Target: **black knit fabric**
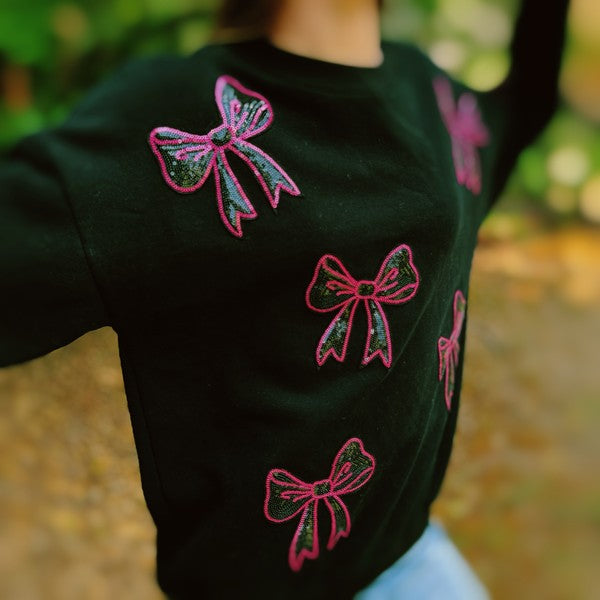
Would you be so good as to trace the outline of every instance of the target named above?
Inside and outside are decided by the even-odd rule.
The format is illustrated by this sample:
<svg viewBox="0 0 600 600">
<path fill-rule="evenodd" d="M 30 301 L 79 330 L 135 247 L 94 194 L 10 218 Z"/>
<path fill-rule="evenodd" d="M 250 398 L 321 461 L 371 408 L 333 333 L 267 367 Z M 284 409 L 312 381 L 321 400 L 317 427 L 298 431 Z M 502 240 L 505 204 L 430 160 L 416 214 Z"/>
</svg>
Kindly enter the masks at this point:
<svg viewBox="0 0 600 600">
<path fill-rule="evenodd" d="M 519 25 L 509 83 L 488 94 L 473 94 L 438 70 L 423 54 L 406 44 L 384 43 L 384 64 L 374 69 L 341 66 L 288 54 L 262 40 L 206 47 L 189 58 L 164 57 L 134 62 L 92 93 L 63 126 L 23 141 L 0 168 L 0 366 L 41 356 L 92 329 L 110 324 L 116 331 L 146 500 L 158 530 L 158 581 L 172 598 L 350 598 L 405 552 L 422 532 L 448 462 L 459 401 L 469 272 L 479 226 L 492 205 L 519 151 L 539 132 L 553 111 L 566 2 L 530 1 Z M 465 110 L 485 133 L 478 144 L 465 145 L 439 104 L 449 90 L 451 108 Z M 479 160 L 469 171 L 479 175 L 480 189 L 457 178 L 457 165 L 472 149 Z M 531 46 L 545 59 L 532 64 L 527 56 Z M 242 125 L 243 111 L 256 111 Z"/>
</svg>

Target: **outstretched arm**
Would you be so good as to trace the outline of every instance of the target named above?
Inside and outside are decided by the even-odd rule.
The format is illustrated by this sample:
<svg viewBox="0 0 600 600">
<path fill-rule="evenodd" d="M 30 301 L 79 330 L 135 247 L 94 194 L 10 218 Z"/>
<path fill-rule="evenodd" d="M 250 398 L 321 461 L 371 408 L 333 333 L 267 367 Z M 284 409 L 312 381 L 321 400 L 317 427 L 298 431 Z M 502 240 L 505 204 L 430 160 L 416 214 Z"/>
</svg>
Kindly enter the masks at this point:
<svg viewBox="0 0 600 600">
<path fill-rule="evenodd" d="M 558 103 L 558 78 L 564 41 L 565 23 L 569 0 L 522 0 L 521 10 L 516 25 L 511 48 L 511 67 L 507 79 L 496 89 L 490 92 L 493 102 L 501 102 L 506 113 L 505 133 L 499 156 L 498 166 L 494 179 L 497 188 L 501 187 L 509 173 L 519 152 L 537 136 L 549 121 Z"/>
<path fill-rule="evenodd" d="M 93 281 L 60 175 L 46 149 L 45 136 L 51 134 L 41 134 L 22 142 L 0 166 L 0 367 L 25 361 L 39 356 L 68 343 L 88 331 L 108 324 L 108 319 Z"/>
</svg>

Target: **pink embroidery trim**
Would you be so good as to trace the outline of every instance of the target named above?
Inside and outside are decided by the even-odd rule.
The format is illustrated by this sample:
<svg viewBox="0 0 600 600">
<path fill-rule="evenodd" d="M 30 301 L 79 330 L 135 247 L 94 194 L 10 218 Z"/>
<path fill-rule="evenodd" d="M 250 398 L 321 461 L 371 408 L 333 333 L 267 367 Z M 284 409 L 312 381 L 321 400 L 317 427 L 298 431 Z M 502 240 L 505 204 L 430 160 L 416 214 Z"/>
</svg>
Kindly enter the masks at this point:
<svg viewBox="0 0 600 600">
<path fill-rule="evenodd" d="M 460 348 L 459 341 L 464 321 L 466 306 L 466 301 L 461 291 L 457 290 L 454 295 L 453 308 L 453 329 L 449 338 L 440 337 L 438 341 L 439 369 L 438 379 L 441 381 L 445 374 L 444 394 L 447 408 L 449 411 L 451 407 L 451 401 L 454 393 L 455 377 L 455 371 L 458 364 Z"/>
<path fill-rule="evenodd" d="M 325 255 L 319 260 L 305 296 L 307 306 L 314 311 L 322 313 L 338 310 L 336 315 L 319 340 L 316 351 L 317 365 L 322 366 L 329 356 L 342 363 L 345 359 L 354 317 L 359 301 L 364 303 L 368 322 L 366 343 L 361 362 L 364 366 L 378 356 L 386 367 L 390 368 L 392 359 L 392 344 L 388 322 L 381 304 L 401 304 L 413 298 L 419 286 L 419 275 L 413 262 L 411 249 L 403 244 L 393 249 L 385 258 L 374 280 L 357 280 L 353 278 L 338 258 L 330 254 Z"/>
<path fill-rule="evenodd" d="M 253 173 L 272 207 L 277 208 L 282 190 L 293 196 L 298 196 L 300 191 L 296 184 L 270 156 L 246 140 L 266 130 L 273 121 L 272 107 L 265 97 L 246 88 L 233 78 L 224 74 L 217 79 L 215 87 L 215 99 L 223 123 L 205 135 L 192 134 L 168 127 L 157 127 L 150 133 L 149 142 L 153 152 L 158 159 L 163 177 L 170 187 L 180 193 L 190 193 L 200 188 L 212 172 L 215 176 L 216 194 L 219 213 L 226 228 L 236 237 L 242 237 L 241 219 L 255 219 L 257 214 L 227 160 L 227 151 L 231 151 L 244 161 Z"/>
<path fill-rule="evenodd" d="M 451 138 L 453 159 L 457 181 L 477 196 L 481 191 L 481 168 L 477 148 L 489 144 L 489 133 L 482 121 L 475 96 L 470 93 L 463 93 L 455 105 L 451 84 L 446 78 L 440 76 L 433 79 L 433 85 L 442 118 Z"/>
<path fill-rule="evenodd" d="M 341 537 L 348 537 L 351 529 L 351 520 L 349 512 L 341 496 L 355 491 L 364 485 L 371 477 L 375 468 L 375 458 L 364 450 L 363 442 L 358 438 L 350 438 L 335 456 L 329 478 L 311 483 L 307 483 L 283 469 L 272 469 L 266 477 L 266 495 L 264 505 L 264 514 L 269 521 L 280 523 L 290 520 L 302 513 L 288 552 L 288 561 L 291 569 L 296 572 L 301 570 L 305 558 L 316 559 L 319 555 L 318 522 L 318 507 L 321 499 L 328 509 L 331 519 L 331 528 L 327 546 L 327 550 L 332 550 Z"/>
</svg>

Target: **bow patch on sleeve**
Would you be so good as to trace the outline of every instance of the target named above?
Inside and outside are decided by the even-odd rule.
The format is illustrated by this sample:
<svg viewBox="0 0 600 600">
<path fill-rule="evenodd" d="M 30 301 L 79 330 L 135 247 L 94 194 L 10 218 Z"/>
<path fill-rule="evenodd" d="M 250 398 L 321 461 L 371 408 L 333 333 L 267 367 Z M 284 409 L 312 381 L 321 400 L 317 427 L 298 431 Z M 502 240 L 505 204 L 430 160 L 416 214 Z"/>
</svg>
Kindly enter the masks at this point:
<svg viewBox="0 0 600 600">
<path fill-rule="evenodd" d="M 450 82 L 445 77 L 436 77 L 433 82 L 433 86 L 442 119 L 451 138 L 453 159 L 456 177 L 459 184 L 470 190 L 473 194 L 478 195 L 481 191 L 481 169 L 478 148 L 485 146 L 489 143 L 489 133 L 482 120 L 475 96 L 470 93 L 463 93 L 455 104 Z"/>
<path fill-rule="evenodd" d="M 392 359 L 392 345 L 389 326 L 382 304 L 400 304 L 408 301 L 415 295 L 419 285 L 419 275 L 413 263 L 411 249 L 406 245 L 400 245 L 392 250 L 384 260 L 374 280 L 355 280 L 337 257 L 327 254 L 320 259 L 306 293 L 306 303 L 311 310 L 322 312 L 338 311 L 319 341 L 316 351 L 316 360 L 320 367 L 330 355 L 340 362 L 344 362 L 356 309 L 360 302 L 364 305 L 367 316 L 367 336 L 361 364 L 366 365 L 378 356 L 386 367 L 390 368 Z"/>
<path fill-rule="evenodd" d="M 282 523 L 301 515 L 289 549 L 288 558 L 290 568 L 295 571 L 300 571 L 305 558 L 316 559 L 319 555 L 318 520 L 318 508 L 321 500 L 326 507 L 332 520 L 327 546 L 327 550 L 332 550 L 340 538 L 349 536 L 351 525 L 350 514 L 342 496 L 358 490 L 371 478 L 375 468 L 375 458 L 365 451 L 362 441 L 357 438 L 351 438 L 342 447 L 335 458 L 328 478 L 310 483 L 305 482 L 283 469 L 271 469 L 266 480 L 266 496 L 264 504 L 264 513 L 267 519 L 276 523 Z"/>
<path fill-rule="evenodd" d="M 226 229 L 236 237 L 242 237 L 241 219 L 255 219 L 257 214 L 231 167 L 227 157 L 231 151 L 247 164 L 257 180 L 272 207 L 276 209 L 282 189 L 293 196 L 299 195 L 300 191 L 295 183 L 271 157 L 248 140 L 266 130 L 273 122 L 273 110 L 268 100 L 261 95 L 244 87 L 232 77 L 224 75 L 217 79 L 215 90 L 215 100 L 223 122 L 205 135 L 196 135 L 168 127 L 157 127 L 150 133 L 149 143 L 160 165 L 162 174 L 167 184 L 177 192 L 188 193 L 199 189 L 213 172 L 215 182 L 218 210 Z"/>
<path fill-rule="evenodd" d="M 444 388 L 444 393 L 447 409 L 450 410 L 455 384 L 455 372 L 458 364 L 460 348 L 459 341 L 464 321 L 466 306 L 466 301 L 461 291 L 457 290 L 454 295 L 453 308 L 453 328 L 449 338 L 444 337 L 440 337 L 438 341 L 439 369 L 439 373 L 438 377 L 440 381 L 445 377 Z"/>
</svg>

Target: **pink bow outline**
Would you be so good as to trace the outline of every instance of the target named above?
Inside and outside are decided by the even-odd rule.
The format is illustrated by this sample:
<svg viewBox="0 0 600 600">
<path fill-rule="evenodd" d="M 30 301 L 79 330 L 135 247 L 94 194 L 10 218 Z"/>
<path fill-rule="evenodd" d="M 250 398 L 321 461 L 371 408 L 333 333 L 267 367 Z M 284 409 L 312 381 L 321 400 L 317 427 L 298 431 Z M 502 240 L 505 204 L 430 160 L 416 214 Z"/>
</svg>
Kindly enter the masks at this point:
<svg viewBox="0 0 600 600">
<path fill-rule="evenodd" d="M 192 134 L 169 127 L 157 127 L 150 133 L 149 142 L 153 152 L 158 159 L 163 177 L 170 187 L 180 193 L 194 192 L 203 185 L 211 173 L 214 173 L 218 210 L 221 218 L 228 231 L 237 237 L 242 237 L 241 219 L 255 219 L 257 214 L 231 167 L 227 156 L 230 151 L 246 163 L 259 183 L 272 207 L 276 209 L 282 189 L 294 197 L 300 194 L 298 187 L 282 168 L 267 154 L 247 140 L 267 130 L 273 120 L 273 109 L 265 97 L 244 87 L 235 79 L 225 74 L 217 79 L 215 87 L 215 100 L 223 122 L 205 135 Z"/>
<path fill-rule="evenodd" d="M 386 367 L 390 368 L 392 357 L 392 345 L 388 322 L 382 304 L 400 304 L 408 301 L 415 295 L 419 285 L 419 276 L 413 262 L 411 249 L 406 245 L 400 245 L 392 250 L 384 260 L 374 280 L 357 280 L 353 278 L 338 258 L 332 255 L 324 255 L 319 261 L 306 293 L 306 303 L 310 309 L 322 313 L 338 310 L 336 315 L 321 337 L 316 350 L 316 360 L 320 367 L 330 355 L 340 362 L 344 361 L 353 324 L 354 315 L 360 301 L 364 304 L 367 316 L 367 337 L 361 363 L 365 366 L 378 355 Z"/>
<path fill-rule="evenodd" d="M 301 517 L 289 549 L 288 561 L 292 570 L 299 571 L 305 558 L 316 559 L 319 555 L 318 522 L 318 507 L 321 499 L 328 509 L 331 519 L 331 529 L 327 545 L 328 550 L 332 550 L 341 537 L 348 537 L 351 527 L 350 513 L 341 496 L 355 491 L 364 485 L 371 477 L 375 468 L 375 458 L 365 451 L 362 441 L 357 438 L 350 438 L 335 456 L 329 478 L 311 483 L 307 483 L 283 469 L 271 469 L 266 480 L 266 495 L 264 505 L 264 513 L 267 519 L 276 523 L 281 523 L 292 519 L 302 512 Z"/>
<path fill-rule="evenodd" d="M 475 96 L 471 93 L 463 93 L 455 104 L 451 85 L 447 78 L 438 77 L 433 80 L 433 85 L 442 118 L 451 138 L 453 159 L 457 181 L 476 195 L 481 192 L 481 173 L 480 162 L 477 148 L 489 144 L 489 133 L 482 121 Z"/>
<path fill-rule="evenodd" d="M 461 291 L 457 290 L 454 295 L 453 308 L 453 318 L 454 316 L 453 329 L 449 338 L 440 337 L 438 341 L 439 369 L 438 379 L 441 381 L 445 372 L 445 384 L 444 389 L 446 406 L 450 411 L 452 397 L 453 397 L 455 381 L 455 371 L 458 364 L 460 348 L 459 341 L 464 321 L 466 306 L 466 301 Z"/>
</svg>

